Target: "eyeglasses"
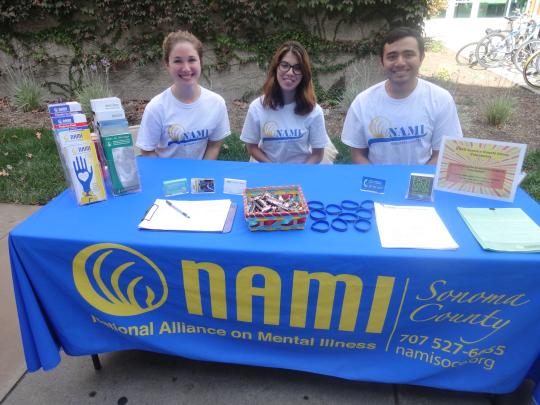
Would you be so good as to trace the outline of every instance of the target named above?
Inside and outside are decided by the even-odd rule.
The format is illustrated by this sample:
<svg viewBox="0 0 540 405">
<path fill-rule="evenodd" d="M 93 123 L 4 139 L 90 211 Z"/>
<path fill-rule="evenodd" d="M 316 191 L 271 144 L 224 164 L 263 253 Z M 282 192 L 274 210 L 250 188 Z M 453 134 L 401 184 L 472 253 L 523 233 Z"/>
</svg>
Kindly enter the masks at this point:
<svg viewBox="0 0 540 405">
<path fill-rule="evenodd" d="M 292 65 L 285 61 L 281 61 L 278 66 L 278 69 L 283 73 L 287 73 L 292 68 L 294 74 L 296 75 L 300 75 L 302 74 L 301 65 L 299 64 Z"/>
</svg>

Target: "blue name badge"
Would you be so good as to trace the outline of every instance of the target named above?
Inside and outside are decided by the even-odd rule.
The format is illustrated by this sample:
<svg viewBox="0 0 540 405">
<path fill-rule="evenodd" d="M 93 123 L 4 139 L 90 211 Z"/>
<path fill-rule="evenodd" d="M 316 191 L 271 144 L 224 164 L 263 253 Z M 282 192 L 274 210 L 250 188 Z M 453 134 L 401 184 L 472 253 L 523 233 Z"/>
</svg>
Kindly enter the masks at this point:
<svg viewBox="0 0 540 405">
<path fill-rule="evenodd" d="M 365 177 L 365 175 L 362 179 L 361 190 L 364 191 L 372 192 L 382 194 L 384 194 L 385 182 L 385 181 L 386 180 L 369 177 Z"/>
<path fill-rule="evenodd" d="M 171 196 L 188 193 L 188 187 L 186 178 L 181 178 L 183 179 L 178 179 L 163 181 L 163 191 L 165 196 Z"/>
</svg>

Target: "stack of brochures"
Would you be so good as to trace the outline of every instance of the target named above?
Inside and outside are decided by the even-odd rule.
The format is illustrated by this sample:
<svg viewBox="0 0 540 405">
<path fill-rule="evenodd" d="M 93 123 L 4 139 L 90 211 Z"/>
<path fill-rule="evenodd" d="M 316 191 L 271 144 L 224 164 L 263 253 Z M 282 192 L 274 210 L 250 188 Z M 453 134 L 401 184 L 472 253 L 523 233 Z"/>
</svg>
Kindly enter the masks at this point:
<svg viewBox="0 0 540 405">
<path fill-rule="evenodd" d="M 96 146 L 92 140 L 86 117 L 81 110 L 81 105 L 76 102 L 68 102 L 48 105 L 55 141 L 58 149 L 66 179 L 76 198 L 79 205 L 84 205 L 106 199 L 106 195 L 100 163 L 96 151 Z"/>
<path fill-rule="evenodd" d="M 417 206 L 399 206 L 375 203 L 376 220 L 382 247 L 387 248 L 439 249 L 442 250 L 453 250 L 459 247 L 448 231 L 444 223 L 436 211 L 433 207 Z"/>
<path fill-rule="evenodd" d="M 540 252 L 540 228 L 521 208 L 464 208 L 458 207 L 458 211 L 473 234 L 483 249 L 504 252 Z"/>
<path fill-rule="evenodd" d="M 140 182 L 132 137 L 128 127 L 128 123 L 120 99 L 116 97 L 108 97 L 110 98 L 95 99 L 91 100 L 91 105 L 93 116 L 93 122 L 95 131 L 99 134 L 106 162 L 111 189 L 113 195 L 120 195 L 132 192 L 140 191 Z"/>
</svg>

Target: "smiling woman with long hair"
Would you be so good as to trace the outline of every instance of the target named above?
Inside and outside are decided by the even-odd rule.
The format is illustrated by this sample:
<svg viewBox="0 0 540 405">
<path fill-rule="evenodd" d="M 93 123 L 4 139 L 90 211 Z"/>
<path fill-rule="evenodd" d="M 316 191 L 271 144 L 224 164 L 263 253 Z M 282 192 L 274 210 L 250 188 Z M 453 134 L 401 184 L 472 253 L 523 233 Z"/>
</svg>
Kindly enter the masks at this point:
<svg viewBox="0 0 540 405">
<path fill-rule="evenodd" d="M 225 101 L 221 96 L 201 86 L 199 80 L 201 75 L 203 50 L 201 42 L 191 33 L 184 31 L 177 31 L 167 35 L 163 43 L 163 61 L 166 69 L 173 82 L 172 86 L 153 98 L 145 108 L 138 135 L 137 145 L 145 156 L 154 156 L 199 159 L 217 159 L 223 139 L 230 134 L 230 126 Z"/>
<path fill-rule="evenodd" d="M 313 86 L 311 69 L 309 57 L 303 46 L 295 41 L 288 41 L 281 45 L 273 56 L 263 88 L 263 95 L 251 103 L 244 124 L 241 136 L 241 140 L 245 142 L 252 159 L 261 162 L 300 163 L 320 163 L 323 157 L 325 147 L 329 142 L 325 127 L 324 118 L 322 109 L 316 102 Z"/>
</svg>

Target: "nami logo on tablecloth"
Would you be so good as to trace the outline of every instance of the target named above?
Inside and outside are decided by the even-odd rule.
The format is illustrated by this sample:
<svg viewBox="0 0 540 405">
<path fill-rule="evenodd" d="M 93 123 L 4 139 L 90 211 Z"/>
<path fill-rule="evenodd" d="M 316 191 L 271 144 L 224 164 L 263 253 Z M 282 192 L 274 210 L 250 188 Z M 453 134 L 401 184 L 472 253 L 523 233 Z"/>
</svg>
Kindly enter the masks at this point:
<svg viewBox="0 0 540 405">
<path fill-rule="evenodd" d="M 166 301 L 168 294 L 168 287 L 164 276 L 160 269 L 148 258 L 135 250 L 122 245 L 110 243 L 101 243 L 89 246 L 81 250 L 75 257 L 73 261 L 73 275 L 76 288 L 84 299 L 95 308 L 110 315 L 123 316 L 139 315 L 157 309 Z M 153 290 L 157 288 L 161 290 L 158 294 Z"/>
</svg>

